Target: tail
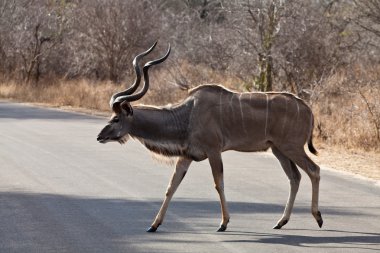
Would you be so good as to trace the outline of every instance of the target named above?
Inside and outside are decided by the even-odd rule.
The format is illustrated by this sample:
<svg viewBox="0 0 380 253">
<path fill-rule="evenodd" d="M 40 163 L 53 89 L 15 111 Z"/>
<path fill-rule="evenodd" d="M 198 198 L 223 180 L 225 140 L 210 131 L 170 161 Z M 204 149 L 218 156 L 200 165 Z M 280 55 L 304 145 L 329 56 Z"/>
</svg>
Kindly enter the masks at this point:
<svg viewBox="0 0 380 253">
<path fill-rule="evenodd" d="M 312 119 L 312 127 L 310 135 L 308 142 L 308 147 L 309 151 L 315 155 L 318 155 L 318 152 L 313 145 L 312 138 L 313 140 L 313 135 L 314 123 L 314 119 Z"/>
<path fill-rule="evenodd" d="M 318 155 L 318 152 L 313 145 L 312 140 L 313 136 L 312 138 L 312 132 L 308 141 L 308 147 L 309 151 L 315 155 Z"/>
</svg>

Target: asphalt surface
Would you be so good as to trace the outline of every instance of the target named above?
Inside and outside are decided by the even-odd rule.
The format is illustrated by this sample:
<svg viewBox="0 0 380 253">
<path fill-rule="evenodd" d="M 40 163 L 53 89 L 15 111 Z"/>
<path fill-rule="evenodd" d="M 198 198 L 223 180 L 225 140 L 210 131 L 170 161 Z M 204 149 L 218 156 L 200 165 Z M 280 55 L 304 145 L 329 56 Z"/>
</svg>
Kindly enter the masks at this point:
<svg viewBox="0 0 380 253">
<path fill-rule="evenodd" d="M 144 230 L 149 227 L 161 204 L 172 169 L 153 161 L 149 152 L 137 142 L 131 141 L 122 146 L 116 143 L 100 144 L 96 143 L 96 136 L 108 119 L 5 102 L 0 102 L 0 252 L 156 252 L 303 252 L 380 252 L 380 187 L 372 182 L 329 170 L 321 170 L 320 207 L 325 224 L 321 230 L 310 213 L 311 189 L 310 181 L 304 172 L 292 217 L 288 224 L 281 230 L 272 230 L 273 226 L 281 216 L 288 194 L 288 181 L 277 160 L 269 153 L 246 153 L 226 152 L 223 156 L 225 167 L 225 187 L 231 218 L 227 232 L 216 233 L 220 220 L 220 211 L 218 197 L 213 185 L 211 171 L 207 162 L 193 163 L 173 199 L 164 223 L 156 233 L 148 233 Z"/>
</svg>

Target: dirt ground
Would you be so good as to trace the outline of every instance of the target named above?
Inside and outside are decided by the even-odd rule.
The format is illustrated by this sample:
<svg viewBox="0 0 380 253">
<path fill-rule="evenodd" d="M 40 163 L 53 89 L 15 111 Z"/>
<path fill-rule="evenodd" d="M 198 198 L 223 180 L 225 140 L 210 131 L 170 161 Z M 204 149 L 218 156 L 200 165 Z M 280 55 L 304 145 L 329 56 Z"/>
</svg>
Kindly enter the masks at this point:
<svg viewBox="0 0 380 253">
<path fill-rule="evenodd" d="M 318 156 L 311 156 L 313 160 L 321 166 L 327 167 L 333 169 L 347 172 L 363 176 L 372 179 L 376 180 L 380 182 L 380 155 L 379 153 L 360 151 L 350 150 L 346 150 L 341 148 L 335 147 L 330 147 L 319 144 L 315 145 L 319 152 Z"/>
<path fill-rule="evenodd" d="M 318 156 L 310 155 L 310 156 L 319 166 L 346 172 L 372 179 L 380 183 L 380 153 L 362 151 L 360 150 L 347 150 L 343 148 L 327 146 L 317 140 L 315 142 L 315 146 L 318 151 Z M 67 106 L 60 107 L 44 104 L 38 104 L 34 103 L 29 105 L 45 107 L 54 107 L 63 110 L 99 116 L 110 116 L 111 112 L 104 112 L 81 108 L 75 108 Z"/>
</svg>

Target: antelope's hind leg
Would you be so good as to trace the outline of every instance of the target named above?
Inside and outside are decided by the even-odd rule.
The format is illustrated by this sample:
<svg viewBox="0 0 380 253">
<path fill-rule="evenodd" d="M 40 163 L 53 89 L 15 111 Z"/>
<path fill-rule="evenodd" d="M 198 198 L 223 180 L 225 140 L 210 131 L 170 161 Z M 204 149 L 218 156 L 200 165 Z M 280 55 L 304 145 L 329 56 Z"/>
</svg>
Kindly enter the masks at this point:
<svg viewBox="0 0 380 253">
<path fill-rule="evenodd" d="M 301 175 L 298 169 L 295 164 L 278 149 L 276 147 L 272 147 L 272 151 L 273 153 L 279 161 L 281 165 L 289 180 L 290 186 L 290 190 L 287 202 L 285 208 L 284 212 L 281 218 L 273 228 L 275 229 L 279 229 L 283 227 L 284 225 L 288 223 L 294 204 L 297 192 L 298 192 L 300 182 L 301 178 Z"/>
<path fill-rule="evenodd" d="M 312 187 L 312 195 L 311 212 L 317 222 L 319 227 L 321 228 L 323 224 L 323 220 L 321 214 L 318 207 L 319 199 L 319 194 L 320 172 L 320 167 L 311 160 L 305 152 L 303 148 L 295 152 L 291 152 L 290 153 L 288 149 L 286 155 L 296 164 L 302 169 L 304 170 L 309 177 L 311 181 Z"/>
<path fill-rule="evenodd" d="M 161 225 L 164 219 L 165 214 L 168 208 L 170 201 L 181 182 L 186 174 L 189 167 L 192 161 L 186 158 L 184 158 L 180 157 L 177 162 L 176 165 L 174 172 L 170 181 L 167 189 L 165 198 L 159 211 L 156 217 L 151 226 L 151 227 L 148 228 L 147 232 L 155 232 L 157 229 L 159 225 Z"/>
</svg>

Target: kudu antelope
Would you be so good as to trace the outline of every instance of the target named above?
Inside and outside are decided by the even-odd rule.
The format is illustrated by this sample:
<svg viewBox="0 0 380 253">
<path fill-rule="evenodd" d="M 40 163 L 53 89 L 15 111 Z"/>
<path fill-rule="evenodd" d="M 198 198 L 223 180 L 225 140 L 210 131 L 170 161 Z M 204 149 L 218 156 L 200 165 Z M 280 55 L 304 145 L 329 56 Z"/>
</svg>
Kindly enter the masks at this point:
<svg viewBox="0 0 380 253">
<path fill-rule="evenodd" d="M 208 158 L 211 168 L 215 186 L 220 198 L 222 218 L 218 231 L 225 231 L 230 218 L 224 193 L 222 152 L 228 150 L 247 152 L 263 151 L 270 148 L 279 161 L 290 182 L 290 191 L 283 215 L 274 228 L 279 229 L 288 222 L 299 186 L 301 175 L 296 165 L 303 169 L 310 178 L 312 185 L 312 199 L 311 212 L 321 228 L 323 222 L 318 206 L 320 169 L 307 155 L 304 150 L 304 146 L 307 142 L 310 152 L 317 153 L 312 143 L 313 121 L 313 113 L 303 100 L 291 94 L 272 92 L 263 93 L 259 92 L 239 93 L 230 91 L 218 85 L 202 85 L 190 90 L 187 98 L 179 104 L 162 107 L 158 107 L 141 105 L 132 107 L 130 102 L 140 99 L 149 90 L 149 81 L 148 70 L 151 66 L 161 63 L 167 59 L 170 53 L 170 45 L 167 52 L 162 58 L 146 63 L 143 68 L 144 86 L 135 94 L 141 79 L 140 69 L 138 65 L 140 59 L 150 53 L 156 47 L 156 42 L 151 48 L 135 57 L 133 64 L 137 76 L 133 85 L 124 91 L 115 94 L 111 97 L 110 104 L 113 114 L 109 122 L 99 134 L 97 140 L 101 143 L 112 141 L 125 143 L 130 136 L 136 139 L 152 152 L 165 156 L 178 157 L 173 175 L 169 183 L 164 201 L 148 232 L 154 232 L 162 223 L 170 201 L 177 188 L 183 179 L 192 161 L 201 161 Z"/>
</svg>

